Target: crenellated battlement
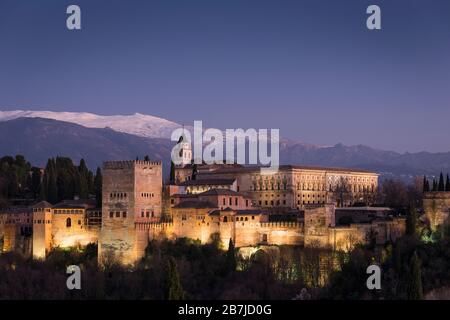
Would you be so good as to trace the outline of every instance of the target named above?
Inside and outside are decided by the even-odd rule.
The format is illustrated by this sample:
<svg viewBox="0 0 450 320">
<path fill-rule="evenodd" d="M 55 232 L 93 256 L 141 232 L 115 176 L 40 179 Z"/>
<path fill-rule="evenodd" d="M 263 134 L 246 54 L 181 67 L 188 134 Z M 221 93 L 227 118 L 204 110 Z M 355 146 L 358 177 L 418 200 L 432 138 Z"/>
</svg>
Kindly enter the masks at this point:
<svg viewBox="0 0 450 320">
<path fill-rule="evenodd" d="M 105 161 L 103 164 L 103 168 L 106 169 L 121 169 L 130 168 L 130 169 L 137 166 L 162 166 L 162 162 L 160 161 L 155 161 L 135 160 L 121 160 L 117 161 Z"/>
</svg>

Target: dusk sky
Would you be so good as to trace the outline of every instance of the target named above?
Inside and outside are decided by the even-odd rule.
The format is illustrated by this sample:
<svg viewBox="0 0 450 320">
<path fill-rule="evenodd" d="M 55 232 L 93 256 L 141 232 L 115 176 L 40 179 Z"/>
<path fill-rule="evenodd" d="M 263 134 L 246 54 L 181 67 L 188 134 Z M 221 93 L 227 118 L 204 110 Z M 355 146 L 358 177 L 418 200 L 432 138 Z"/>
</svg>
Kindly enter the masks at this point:
<svg viewBox="0 0 450 320">
<path fill-rule="evenodd" d="M 450 151 L 450 0 L 393 1 L 331 0 L 290 1 L 280 0 L 164 0 L 157 1 L 65 0 L 0 0 L 0 110 L 16 109 L 91 112 L 101 114 L 121 114 L 144 113 L 191 125 L 194 120 L 203 120 L 204 126 L 220 128 L 279 128 L 281 136 L 310 143 L 331 145 L 341 142 L 348 145 L 359 144 L 402 152 L 433 151 Z M 77 3 L 82 9 L 82 31 L 69 31 L 66 27 L 66 7 Z M 382 30 L 369 31 L 366 27 L 366 7 L 371 4 L 380 5 L 382 12 Z"/>
</svg>

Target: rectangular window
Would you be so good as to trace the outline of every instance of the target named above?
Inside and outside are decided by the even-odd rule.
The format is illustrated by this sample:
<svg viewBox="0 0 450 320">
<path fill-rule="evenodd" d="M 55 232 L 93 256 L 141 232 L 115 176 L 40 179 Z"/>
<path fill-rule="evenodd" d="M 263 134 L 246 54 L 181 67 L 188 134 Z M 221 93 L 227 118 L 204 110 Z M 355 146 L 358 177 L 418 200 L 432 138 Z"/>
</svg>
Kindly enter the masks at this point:
<svg viewBox="0 0 450 320">
<path fill-rule="evenodd" d="M 110 218 L 113 218 L 113 212 L 110 212 Z"/>
<path fill-rule="evenodd" d="M 127 217 L 127 213 L 128 212 L 124 211 L 122 213 L 123 218 L 126 218 Z"/>
<path fill-rule="evenodd" d="M 120 217 L 120 213 L 121 212 L 117 211 L 115 216 L 117 217 L 115 218 L 119 218 Z"/>
</svg>

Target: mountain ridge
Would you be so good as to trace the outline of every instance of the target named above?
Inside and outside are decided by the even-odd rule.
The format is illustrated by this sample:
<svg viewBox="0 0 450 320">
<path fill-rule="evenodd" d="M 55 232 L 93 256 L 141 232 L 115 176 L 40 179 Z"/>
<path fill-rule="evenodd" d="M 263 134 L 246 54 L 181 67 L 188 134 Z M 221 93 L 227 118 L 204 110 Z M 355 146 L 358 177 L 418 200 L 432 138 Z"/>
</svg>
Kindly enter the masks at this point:
<svg viewBox="0 0 450 320">
<path fill-rule="evenodd" d="M 99 166 L 106 160 L 123 160 L 139 158 L 149 155 L 151 159 L 163 161 L 166 175 L 170 164 L 170 153 L 174 143 L 168 139 L 160 138 L 149 138 L 116 131 L 109 128 L 89 128 L 77 124 L 45 118 L 30 118 L 26 117 L 0 122 L 0 156 L 22 154 L 34 165 L 44 167 L 48 158 L 58 156 L 66 156 L 71 158 L 76 162 L 83 158 L 87 161 L 88 166 L 92 168 Z M 360 168 L 375 171 L 386 177 L 410 177 L 422 175 L 437 175 L 441 171 L 450 173 L 450 152 L 444 153 L 435 153 L 425 152 L 401 154 L 393 151 L 385 151 L 371 148 L 363 145 L 349 146 L 338 144 L 334 146 L 320 147 L 304 143 L 282 142 L 280 146 L 280 163 L 334 167 Z"/>
<path fill-rule="evenodd" d="M 132 134 L 143 137 L 156 138 L 169 138 L 173 130 L 183 126 L 173 121 L 153 116 L 137 113 L 129 115 L 101 115 L 85 112 L 65 112 L 43 111 L 17 110 L 11 110 L 9 111 L 0 111 L 0 121 L 7 121 L 22 118 L 44 118 L 73 123 L 90 128 L 110 128 L 119 132 Z"/>
</svg>

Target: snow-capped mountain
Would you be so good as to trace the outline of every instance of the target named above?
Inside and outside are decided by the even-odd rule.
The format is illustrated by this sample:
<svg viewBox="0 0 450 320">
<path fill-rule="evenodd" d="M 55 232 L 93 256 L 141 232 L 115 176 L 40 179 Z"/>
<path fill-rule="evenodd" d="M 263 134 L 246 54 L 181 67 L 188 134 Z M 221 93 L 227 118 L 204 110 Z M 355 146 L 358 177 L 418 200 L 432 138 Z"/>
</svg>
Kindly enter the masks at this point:
<svg viewBox="0 0 450 320">
<path fill-rule="evenodd" d="M 132 120 L 126 126 L 122 123 L 117 130 L 110 128 L 98 128 L 100 124 L 94 122 L 90 128 L 72 122 L 45 118 L 49 114 L 35 113 L 23 113 L 16 112 L 0 112 L 0 156 L 23 154 L 33 165 L 44 167 L 48 158 L 58 156 L 71 157 L 76 163 L 82 158 L 86 160 L 89 166 L 94 169 L 104 161 L 143 158 L 146 154 L 155 160 L 162 160 L 167 174 L 170 163 L 170 151 L 175 143 L 167 139 L 147 137 L 153 133 L 156 127 L 145 130 L 145 137 L 118 131 L 139 132 Z M 407 179 L 425 174 L 432 176 L 437 175 L 441 172 L 450 172 L 450 152 L 442 153 L 430 153 L 426 152 L 401 154 L 396 152 L 379 150 L 362 145 L 352 146 L 346 146 L 342 144 L 326 147 L 318 147 L 313 145 L 286 140 L 280 142 L 280 163 L 368 169 L 378 172 L 384 177 L 399 177 Z M 161 132 L 165 131 L 168 135 L 171 131 L 159 126 L 160 133 L 156 136 L 162 136 Z M 133 119 L 134 116 L 115 116 L 124 119 Z M 113 126 L 114 120 L 102 126 Z M 169 125 L 176 126 L 173 122 L 167 121 Z M 73 122 L 83 121 L 81 117 Z M 10 143 L 12 136 L 14 143 Z M 155 124 L 161 125 L 162 121 Z"/>
<path fill-rule="evenodd" d="M 90 113 L 39 111 L 13 110 L 15 111 L 0 111 L 0 121 L 6 121 L 24 117 L 29 118 L 44 118 L 73 123 L 81 125 L 90 128 L 110 128 L 116 131 L 135 135 L 143 137 L 156 138 L 170 138 L 172 131 L 182 125 L 159 117 L 137 113 L 130 115 L 115 115 L 107 116 Z"/>
</svg>

